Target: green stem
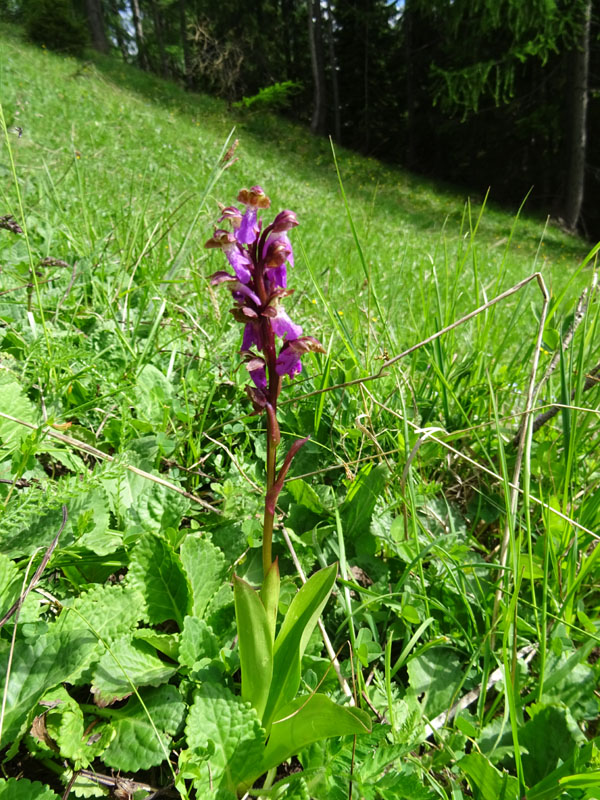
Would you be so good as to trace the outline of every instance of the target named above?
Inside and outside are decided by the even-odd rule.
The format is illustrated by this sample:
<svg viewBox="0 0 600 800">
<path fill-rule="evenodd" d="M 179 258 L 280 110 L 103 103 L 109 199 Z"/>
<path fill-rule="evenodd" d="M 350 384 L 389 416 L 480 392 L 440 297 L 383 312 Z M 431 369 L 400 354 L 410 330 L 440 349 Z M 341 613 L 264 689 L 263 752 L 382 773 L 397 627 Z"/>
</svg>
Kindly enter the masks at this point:
<svg viewBox="0 0 600 800">
<path fill-rule="evenodd" d="M 269 511 L 265 500 L 265 506 L 263 528 L 263 543 L 262 550 L 263 578 L 271 567 L 272 559 L 272 540 L 274 520 L 274 514 Z M 273 439 L 272 430 L 272 422 L 267 414 L 267 493 L 275 482 L 276 452 L 276 445 Z"/>
</svg>

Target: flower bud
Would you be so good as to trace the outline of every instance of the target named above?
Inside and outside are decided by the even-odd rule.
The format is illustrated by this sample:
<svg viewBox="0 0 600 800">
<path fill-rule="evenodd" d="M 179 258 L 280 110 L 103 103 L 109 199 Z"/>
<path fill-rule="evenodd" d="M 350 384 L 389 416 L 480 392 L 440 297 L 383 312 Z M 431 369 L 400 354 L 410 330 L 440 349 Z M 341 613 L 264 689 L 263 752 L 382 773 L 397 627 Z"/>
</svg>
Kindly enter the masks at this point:
<svg viewBox="0 0 600 800">
<path fill-rule="evenodd" d="M 288 210 L 283 210 L 276 216 L 271 229 L 273 233 L 278 233 L 285 232 L 298 225 L 299 224 L 295 212 Z"/>
</svg>

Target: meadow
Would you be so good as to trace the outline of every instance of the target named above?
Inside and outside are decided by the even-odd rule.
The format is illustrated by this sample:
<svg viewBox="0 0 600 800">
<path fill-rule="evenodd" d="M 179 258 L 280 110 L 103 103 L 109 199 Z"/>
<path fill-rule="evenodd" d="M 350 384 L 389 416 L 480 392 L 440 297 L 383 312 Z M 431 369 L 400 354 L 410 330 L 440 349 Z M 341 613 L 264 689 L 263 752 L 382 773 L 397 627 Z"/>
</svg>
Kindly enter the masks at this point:
<svg viewBox="0 0 600 800">
<path fill-rule="evenodd" d="M 474 197 L 332 146 L 267 110 L 240 111 L 95 54 L 82 62 L 27 45 L 16 28 L 0 25 L 0 652 L 2 681 L 0 798 L 149 797 L 442 800 L 592 800 L 600 797 L 598 718 L 600 467 L 600 323 L 594 246 L 521 209 L 499 209 L 485 192 Z M 296 379 L 285 378 L 278 408 L 283 447 L 310 436 L 295 457 L 278 500 L 273 546 L 281 574 L 278 616 L 280 629 L 305 578 L 337 562 L 337 578 L 321 623 L 301 645 L 301 690 L 365 712 L 364 732 L 307 740 L 253 787 L 244 785 L 241 763 L 260 759 L 266 743 L 254 710 L 240 700 L 240 657 L 232 585 L 234 574 L 255 585 L 261 581 L 266 414 L 253 414 L 230 298 L 208 276 L 226 266 L 222 253 L 204 248 L 223 206 L 235 204 L 239 189 L 259 184 L 272 199 L 266 218 L 292 208 L 301 224 L 290 233 L 295 254 L 286 309 L 325 350 L 308 354 Z"/>
</svg>

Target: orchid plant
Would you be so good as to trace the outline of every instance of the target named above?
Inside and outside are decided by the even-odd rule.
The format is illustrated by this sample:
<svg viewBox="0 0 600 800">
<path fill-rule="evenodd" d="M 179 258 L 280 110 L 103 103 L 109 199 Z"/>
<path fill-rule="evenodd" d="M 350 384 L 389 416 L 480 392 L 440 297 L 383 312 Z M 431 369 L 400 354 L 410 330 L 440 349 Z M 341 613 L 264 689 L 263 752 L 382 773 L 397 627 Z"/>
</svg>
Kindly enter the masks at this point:
<svg viewBox="0 0 600 800">
<path fill-rule="evenodd" d="M 337 576 L 337 564 L 332 565 L 313 574 L 295 596 L 277 631 L 277 623 L 280 580 L 278 562 L 271 556 L 276 503 L 293 458 L 307 438 L 294 441 L 277 472 L 277 449 L 281 439 L 277 416 L 277 405 L 284 375 L 292 379 L 302 370 L 301 357 L 308 352 L 324 352 L 319 340 L 304 334 L 301 326 L 292 322 L 281 302 L 294 291 L 287 286 L 287 268 L 295 263 L 288 233 L 299 224 L 294 211 L 283 210 L 268 224 L 263 223 L 261 213 L 270 208 L 270 200 L 260 186 L 240 190 L 237 198 L 244 210 L 234 206 L 224 207 L 213 234 L 205 247 L 222 249 L 232 271 L 218 271 L 211 276 L 212 285 L 227 284 L 233 298 L 232 315 L 244 326 L 241 351 L 252 382 L 247 388 L 255 413 L 265 413 L 267 434 L 266 487 L 262 549 L 263 580 L 259 592 L 238 576 L 234 576 L 234 596 L 241 670 L 241 695 L 256 711 L 265 734 L 265 745 L 261 760 L 244 764 L 243 770 L 226 771 L 226 788 L 239 794 L 249 789 L 260 775 L 269 772 L 263 788 L 270 786 L 278 765 L 315 741 L 332 736 L 369 732 L 371 725 L 369 715 L 356 707 L 338 705 L 323 694 L 298 695 L 301 679 L 301 661 L 310 636 L 331 593 Z"/>
</svg>

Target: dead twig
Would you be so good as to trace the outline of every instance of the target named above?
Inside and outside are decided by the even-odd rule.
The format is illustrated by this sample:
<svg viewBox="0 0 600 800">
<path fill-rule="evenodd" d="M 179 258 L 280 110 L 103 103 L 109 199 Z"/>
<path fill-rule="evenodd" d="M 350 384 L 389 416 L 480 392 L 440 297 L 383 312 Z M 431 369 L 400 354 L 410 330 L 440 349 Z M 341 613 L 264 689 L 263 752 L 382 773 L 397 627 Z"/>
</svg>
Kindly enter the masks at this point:
<svg viewBox="0 0 600 800">
<path fill-rule="evenodd" d="M 503 300 L 514 294 L 534 280 L 543 286 L 543 279 L 541 273 L 535 272 L 508 289 L 467 314 L 458 320 L 445 327 L 423 340 L 384 362 L 379 371 L 368 376 L 330 386 L 278 402 L 278 406 L 289 404 L 327 392 L 369 382 L 384 377 L 388 368 L 407 356 L 424 346 L 431 343 L 443 335 L 458 327 Z"/>
<path fill-rule="evenodd" d="M 426 730 L 427 738 L 434 736 L 435 732 L 452 720 L 460 711 L 466 708 L 478 699 L 484 684 L 480 684 L 479 686 L 468 692 L 449 709 L 441 713 L 432 720 L 426 726 Z M 520 650 L 517 654 L 517 658 L 527 664 L 533 659 L 537 652 L 538 645 L 527 645 Z M 486 691 L 490 689 L 497 683 L 502 680 L 504 673 L 504 667 L 499 667 L 490 674 L 486 686 Z"/>
<path fill-rule="evenodd" d="M 105 461 L 114 462 L 114 458 L 106 453 L 86 443 L 60 433 L 44 425 L 38 426 L 4 413 L 0 411 L 0 417 L 21 425 L 35 431 L 39 431 L 48 436 L 69 446 Z M 125 469 L 146 479 L 154 482 L 189 499 L 215 514 L 220 516 L 222 512 L 215 507 L 193 494 L 185 490 L 169 481 L 140 469 L 131 465 L 123 464 Z"/>
<path fill-rule="evenodd" d="M 42 560 L 27 587 L 9 610 L 0 620 L 0 628 L 15 614 L 19 611 L 26 598 L 39 581 L 43 572 L 46 567 L 51 556 L 58 543 L 59 538 L 65 527 L 68 516 L 67 505 L 62 505 L 62 522 L 58 531 L 54 539 L 47 549 Z"/>
<path fill-rule="evenodd" d="M 534 395 L 537 396 L 560 362 L 561 353 L 569 347 L 576 331 L 585 317 L 589 305 L 590 299 L 598 290 L 597 279 L 597 272 L 595 272 L 593 278 L 591 287 L 586 287 L 578 299 L 572 322 L 561 343 L 561 347 L 556 350 L 544 374 L 535 387 Z M 552 406 L 548 411 L 540 415 L 533 421 L 532 434 L 538 430 L 558 413 L 560 407 Z M 595 385 L 595 379 L 588 383 L 590 376 L 595 376 L 600 369 L 600 363 L 587 375 L 584 391 Z M 522 427 L 525 423 L 526 417 L 521 420 L 521 425 L 511 443 L 514 447 L 518 445 Z M 571 393 L 571 399 L 575 397 L 575 392 Z"/>
<path fill-rule="evenodd" d="M 525 453 L 528 457 L 531 445 L 531 433 L 529 424 L 537 390 L 540 384 L 536 384 L 536 377 L 543 337 L 543 333 L 550 297 L 543 279 L 540 273 L 536 273 L 543 301 L 534 353 L 531 368 L 531 372 L 524 414 L 522 420 L 509 497 L 509 508 L 506 517 L 503 537 L 500 552 L 500 560 L 498 574 L 498 586 L 495 596 L 491 627 L 492 632 L 490 642 L 492 650 L 494 647 L 495 633 L 502 595 L 507 589 L 507 582 L 505 578 L 508 574 L 505 569 L 507 562 L 511 531 L 514 531 L 519 494 L 521 469 Z"/>
<path fill-rule="evenodd" d="M 570 407 L 563 404 L 554 404 L 546 411 L 535 418 L 532 424 L 532 433 L 537 432 L 540 428 L 557 415 L 562 408 Z M 582 392 L 587 391 L 600 383 L 600 378 L 597 377 L 600 372 L 600 361 L 587 373 Z M 571 394 L 571 399 L 574 399 L 576 392 L 574 389 Z"/>
</svg>

